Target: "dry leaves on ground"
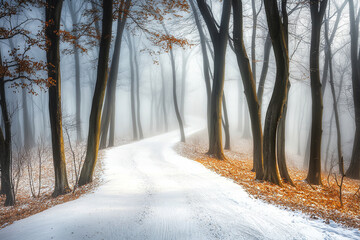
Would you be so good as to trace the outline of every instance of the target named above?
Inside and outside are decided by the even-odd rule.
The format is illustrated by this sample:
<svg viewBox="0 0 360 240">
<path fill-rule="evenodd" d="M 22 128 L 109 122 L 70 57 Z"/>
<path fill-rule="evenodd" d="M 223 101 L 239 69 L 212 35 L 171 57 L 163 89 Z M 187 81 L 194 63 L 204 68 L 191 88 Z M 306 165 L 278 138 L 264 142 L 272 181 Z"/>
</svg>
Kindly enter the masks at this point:
<svg viewBox="0 0 360 240">
<path fill-rule="evenodd" d="M 255 198 L 261 199 L 272 204 L 278 205 L 294 211 L 300 211 L 315 219 L 320 218 L 328 223 L 331 221 L 350 227 L 360 229 L 360 194 L 358 191 L 360 182 L 355 180 L 345 178 L 343 185 L 343 206 L 340 205 L 339 196 L 339 188 L 333 176 L 327 179 L 328 175 L 323 172 L 323 186 L 310 186 L 305 180 L 307 172 L 290 166 L 289 171 L 296 187 L 286 184 L 282 187 L 263 181 L 259 181 L 255 180 L 255 173 L 251 171 L 252 167 L 252 161 L 251 154 L 232 151 L 224 151 L 227 159 L 223 161 L 215 159 L 206 154 L 207 148 L 207 144 L 197 138 L 189 143 L 180 143 L 176 145 L 175 150 L 183 156 L 199 162 L 208 168 L 225 177 L 232 179 L 237 183 L 244 187 L 247 192 Z"/>
</svg>

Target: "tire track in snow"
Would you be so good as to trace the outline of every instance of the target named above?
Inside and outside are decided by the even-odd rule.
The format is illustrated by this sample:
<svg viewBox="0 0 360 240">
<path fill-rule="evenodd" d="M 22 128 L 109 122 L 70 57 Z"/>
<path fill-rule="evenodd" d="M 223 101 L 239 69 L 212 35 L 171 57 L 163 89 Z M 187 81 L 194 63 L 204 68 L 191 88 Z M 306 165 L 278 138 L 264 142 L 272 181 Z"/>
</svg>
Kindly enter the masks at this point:
<svg viewBox="0 0 360 240">
<path fill-rule="evenodd" d="M 40 240 L 57 239 L 62 240 L 99 239 L 192 239 L 196 240 L 207 239 L 329 239 L 360 239 L 360 234 L 358 230 L 347 230 L 335 224 L 326 225 L 319 220 L 312 221 L 301 214 L 286 211 L 252 198 L 238 185 L 210 171 L 200 164 L 177 155 L 171 148 L 178 137 L 178 132 L 159 136 L 135 143 L 107 150 L 104 161 L 104 183 L 92 194 L 85 195 L 74 201 L 59 205 L 43 212 L 17 222 L 5 228 L 0 231 L 0 239 L 13 240 Z"/>
</svg>

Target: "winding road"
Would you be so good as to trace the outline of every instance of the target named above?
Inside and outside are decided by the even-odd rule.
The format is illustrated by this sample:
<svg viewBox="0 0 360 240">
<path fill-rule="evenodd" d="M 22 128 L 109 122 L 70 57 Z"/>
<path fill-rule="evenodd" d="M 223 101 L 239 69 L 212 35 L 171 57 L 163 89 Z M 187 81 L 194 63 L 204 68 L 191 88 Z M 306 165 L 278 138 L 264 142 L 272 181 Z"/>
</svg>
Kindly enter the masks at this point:
<svg viewBox="0 0 360 240">
<path fill-rule="evenodd" d="M 158 240 L 167 239 L 288 239 L 360 239 L 360 234 L 359 230 L 345 229 L 334 223 L 326 224 L 319 220 L 312 220 L 301 214 L 281 209 L 250 197 L 239 185 L 208 170 L 200 164 L 177 155 L 172 148 L 179 138 L 178 132 L 173 132 L 134 143 L 106 150 L 104 161 L 104 183 L 93 193 L 88 194 L 74 201 L 59 205 L 40 213 L 16 222 L 0 231 L 0 240 L 25 240 L 56 239 L 61 240 L 80 239 L 137 239 L 141 240 L 150 239 Z"/>
</svg>

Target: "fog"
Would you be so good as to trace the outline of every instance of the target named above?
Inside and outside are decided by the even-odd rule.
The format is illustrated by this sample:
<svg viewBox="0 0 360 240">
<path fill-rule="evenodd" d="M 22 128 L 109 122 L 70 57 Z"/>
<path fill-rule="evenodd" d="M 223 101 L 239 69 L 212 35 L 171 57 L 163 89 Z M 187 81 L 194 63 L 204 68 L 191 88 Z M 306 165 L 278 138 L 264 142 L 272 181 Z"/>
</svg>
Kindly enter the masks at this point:
<svg viewBox="0 0 360 240">
<path fill-rule="evenodd" d="M 158 46 L 154 46 L 147 33 L 138 27 L 133 18 L 128 18 L 122 39 L 119 70 L 117 81 L 116 94 L 115 136 L 118 141 L 122 139 L 133 139 L 130 90 L 131 76 L 129 61 L 129 40 L 126 36 L 129 32 L 138 60 L 139 78 L 140 118 L 145 138 L 165 132 L 163 101 L 169 126 L 168 131 L 178 130 L 178 124 L 174 109 L 172 89 L 172 72 L 169 52 Z M 302 168 L 311 127 L 311 112 L 312 104 L 311 95 L 309 61 L 311 30 L 310 10 L 308 4 L 297 5 L 291 1 L 288 5 L 288 11 L 297 6 L 289 17 L 289 26 L 290 90 L 288 96 L 288 110 L 286 122 L 286 150 L 289 163 Z M 172 36 L 188 39 L 189 44 L 183 47 L 174 46 L 177 83 L 177 97 L 182 116 L 185 123 L 185 128 L 193 126 L 192 119 L 202 119 L 206 128 L 207 103 L 203 69 L 203 62 L 199 36 L 191 9 L 180 13 L 181 17 L 168 16 L 163 20 Z M 355 128 L 350 59 L 349 11 L 347 5 L 342 12 L 332 46 L 335 91 L 339 98 L 338 106 L 339 110 L 345 168 L 349 165 L 353 146 Z M 25 103 L 29 111 L 32 131 L 35 141 L 43 137 L 50 146 L 51 138 L 48 107 L 48 91 L 34 86 L 36 95 L 26 94 L 26 101 L 22 102 L 22 92 L 28 89 L 14 88 L 10 86 L 6 88 L 11 115 L 14 147 L 24 145 L 24 136 L 23 111 Z M 226 68 L 224 88 L 227 104 L 231 137 L 234 145 L 241 136 L 250 140 L 246 135 L 252 131 L 241 77 L 234 52 L 228 46 L 226 54 Z M 63 127 L 70 129 L 72 141 L 76 142 L 76 132 L 74 127 L 76 110 L 75 73 L 74 55 L 65 52 L 73 47 L 63 40 L 60 44 L 61 57 L 61 91 Z M 89 125 L 89 118 L 97 71 L 98 46 L 87 46 L 85 37 L 80 41 L 88 51 L 80 53 L 81 113 L 81 123 L 82 141 L 86 141 Z M 336 141 L 337 137 L 333 113 L 333 101 L 328 83 L 323 98 L 322 163 L 336 157 L 337 151 Z M 256 39 L 256 66 L 257 76 L 255 80 L 258 86 L 263 63 L 264 44 L 267 34 L 266 14 L 260 1 L 255 1 L 259 9 Z M 263 128 L 268 104 L 273 93 L 276 71 L 275 57 L 272 49 L 270 53 L 269 68 L 265 83 L 263 102 L 261 109 L 262 123 Z M 90 8 L 90 5 L 79 1 L 65 1 L 61 18 L 61 30 L 70 31 L 73 25 L 69 10 L 69 3 L 79 10 L 78 21 L 85 22 L 86 17 L 81 16 L 82 9 Z M 251 1 L 244 1 L 244 40 L 248 56 L 251 57 L 252 18 Z M 41 7 L 25 10 L 26 16 L 19 16 L 11 21 L 21 21 L 28 17 L 44 19 L 45 12 Z M 341 6 L 342 0 L 329 1 L 330 8 L 325 15 L 331 16 L 329 21 L 330 33 L 334 30 L 336 5 Z M 6 40 L 0 40 L 1 51 L 4 59 L 10 60 L 11 44 Z M 324 50 L 325 41 L 322 27 L 320 50 L 320 74 L 322 78 L 325 55 Z M 37 47 L 33 47 L 27 54 L 36 59 L 46 61 L 45 52 Z M 222 2 L 210 0 L 215 19 L 220 22 Z M 41 30 L 42 22 L 34 20 L 25 25 L 34 34 Z M 153 19 L 143 26 L 164 33 L 160 23 Z M 23 37 L 13 37 L 13 44 L 21 49 L 25 46 Z M 113 39 L 110 51 L 110 64 L 114 48 L 114 41 L 117 29 L 115 19 L 113 25 Z M 210 48 L 212 46 L 210 37 L 203 19 L 201 19 Z M 214 69 L 211 50 L 208 49 L 212 74 Z M 232 18 L 230 24 L 230 38 L 232 35 Z M 7 26 L 9 22 L 2 21 L 1 26 Z M 46 71 L 38 74 L 46 76 Z M 340 92 L 340 80 L 343 81 Z"/>
</svg>

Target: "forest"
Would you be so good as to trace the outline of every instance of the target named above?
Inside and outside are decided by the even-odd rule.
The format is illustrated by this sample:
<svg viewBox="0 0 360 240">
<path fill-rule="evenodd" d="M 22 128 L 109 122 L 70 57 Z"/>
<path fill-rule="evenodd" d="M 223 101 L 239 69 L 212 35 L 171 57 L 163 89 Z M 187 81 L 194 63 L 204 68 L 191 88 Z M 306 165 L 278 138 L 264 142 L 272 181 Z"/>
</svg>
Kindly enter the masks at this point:
<svg viewBox="0 0 360 240">
<path fill-rule="evenodd" d="M 162 184 L 180 179 L 177 186 L 190 186 L 197 181 L 195 176 L 202 176 L 198 166 L 184 160 L 183 166 L 178 156 L 194 160 L 219 175 L 233 180 L 256 199 L 312 215 L 313 208 L 320 213 L 315 217 L 356 229 L 351 233 L 342 233 L 344 238 L 360 238 L 360 46 L 359 45 L 360 2 L 358 0 L 0 0 L 0 230 L 14 222 L 61 203 L 91 195 L 91 192 L 111 185 L 115 189 L 127 189 L 138 181 L 143 182 L 142 193 L 149 197 L 162 193 Z M 140 222 L 155 221 L 151 210 L 144 211 Z M 203 235 L 180 235 L 176 239 L 202 239 Z M 306 233 L 300 233 L 300 227 L 288 231 L 296 239 Z M 125 239 L 144 239 L 148 235 L 121 236 Z M 175 239 L 165 235 L 151 235 L 154 239 Z M 15 237 L 14 231 L 4 232 L 5 239 Z M 115 188 L 115 176 L 125 182 Z M 337 235 L 323 235 L 319 238 L 338 239 Z M 304 192 L 300 197 L 291 197 L 294 192 Z M 133 183 L 131 172 L 140 178 Z M 220 239 L 234 239 L 234 236 L 221 236 Z M 27 205 L 37 209 L 26 212 Z M 123 239 L 109 235 L 107 239 Z M 239 164 L 248 164 L 244 171 Z M 213 216 L 209 213 L 200 222 Z M 210 184 L 212 177 L 204 178 Z M 281 239 L 271 234 L 271 239 Z M 126 198 L 127 194 L 115 198 Z"/>
</svg>

